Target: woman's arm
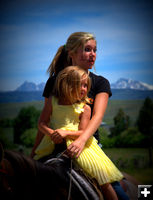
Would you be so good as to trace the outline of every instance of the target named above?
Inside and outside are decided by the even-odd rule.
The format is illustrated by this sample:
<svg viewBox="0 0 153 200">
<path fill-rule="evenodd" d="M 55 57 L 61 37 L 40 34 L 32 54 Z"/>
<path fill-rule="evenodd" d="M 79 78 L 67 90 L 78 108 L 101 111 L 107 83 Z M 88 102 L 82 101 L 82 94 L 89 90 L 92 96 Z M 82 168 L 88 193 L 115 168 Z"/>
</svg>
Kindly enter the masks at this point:
<svg viewBox="0 0 153 200">
<path fill-rule="evenodd" d="M 92 117 L 83 133 L 83 134 L 80 135 L 74 142 L 69 145 L 68 149 L 69 155 L 70 153 L 72 157 L 73 156 L 76 155 L 74 156 L 78 157 L 82 151 L 86 142 L 95 132 L 99 127 L 101 123 L 104 116 L 105 111 L 107 106 L 109 95 L 106 93 L 101 93 L 97 94 L 95 99 L 93 111 Z"/>
</svg>

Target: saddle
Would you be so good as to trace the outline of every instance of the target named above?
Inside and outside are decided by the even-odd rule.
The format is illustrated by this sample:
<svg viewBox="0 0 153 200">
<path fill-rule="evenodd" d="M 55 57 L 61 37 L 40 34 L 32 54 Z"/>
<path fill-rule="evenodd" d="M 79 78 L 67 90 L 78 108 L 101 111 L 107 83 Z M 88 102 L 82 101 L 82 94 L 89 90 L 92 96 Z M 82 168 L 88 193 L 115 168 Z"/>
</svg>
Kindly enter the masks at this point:
<svg viewBox="0 0 153 200">
<path fill-rule="evenodd" d="M 78 194 L 76 193 L 78 192 L 82 194 L 82 200 L 102 200 L 102 194 L 101 189 L 96 179 L 94 179 L 90 177 L 79 167 L 73 159 L 69 158 L 66 154 L 62 153 L 61 154 L 61 150 L 65 150 L 66 145 L 64 144 L 59 144 L 61 145 L 56 145 L 56 147 L 53 153 L 44 163 L 44 164 L 48 166 L 51 165 L 52 167 L 54 166 L 58 172 L 58 173 L 62 179 L 63 178 L 69 186 L 69 193 L 71 193 L 71 196 Z"/>
</svg>

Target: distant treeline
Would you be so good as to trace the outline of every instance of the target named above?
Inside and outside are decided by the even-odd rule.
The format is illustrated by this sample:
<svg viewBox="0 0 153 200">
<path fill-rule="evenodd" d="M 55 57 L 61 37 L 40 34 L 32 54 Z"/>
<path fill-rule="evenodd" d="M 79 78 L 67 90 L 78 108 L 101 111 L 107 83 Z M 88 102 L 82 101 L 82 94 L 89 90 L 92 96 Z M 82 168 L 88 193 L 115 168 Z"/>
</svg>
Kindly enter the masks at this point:
<svg viewBox="0 0 153 200">
<path fill-rule="evenodd" d="M 0 103 L 18 102 L 23 102 L 38 101 L 43 100 L 42 93 L 42 91 L 38 91 L 24 92 L 15 91 L 12 91 L 8 92 L 0 92 Z M 112 94 L 113 94 L 111 98 L 113 100 L 129 100 L 144 99 L 147 97 L 151 97 L 149 98 L 153 99 L 153 90 L 143 90 L 125 89 L 112 89 Z"/>
</svg>

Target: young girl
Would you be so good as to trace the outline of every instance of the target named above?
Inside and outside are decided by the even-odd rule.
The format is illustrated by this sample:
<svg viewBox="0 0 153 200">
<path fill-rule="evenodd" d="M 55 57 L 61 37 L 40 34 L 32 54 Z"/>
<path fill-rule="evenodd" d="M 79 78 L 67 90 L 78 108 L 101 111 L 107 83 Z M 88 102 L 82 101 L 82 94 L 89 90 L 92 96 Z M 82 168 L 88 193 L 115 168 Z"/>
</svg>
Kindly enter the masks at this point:
<svg viewBox="0 0 153 200">
<path fill-rule="evenodd" d="M 60 143 L 64 138 L 68 147 L 76 138 L 82 135 L 90 120 L 91 111 L 90 107 L 86 103 L 88 102 L 87 93 L 90 89 L 90 79 L 86 71 L 81 68 L 75 66 L 67 67 L 58 74 L 55 84 L 53 94 L 49 99 L 42 112 L 38 124 L 40 131 L 44 133 L 45 135 L 36 150 L 34 159 L 38 159 L 46 155 L 49 155 L 54 149 L 54 143 L 52 139 L 53 136 L 56 143 L 56 139 Z M 92 135 L 87 141 L 82 152 L 81 153 L 78 158 L 75 158 L 76 161 L 82 169 L 92 177 L 97 179 L 98 183 L 102 186 L 103 193 L 106 199 L 111 199 L 116 200 L 117 198 L 116 194 L 113 189 L 110 183 L 115 181 L 119 181 L 124 177 L 121 173 L 104 153 L 98 145 L 96 140 Z"/>
</svg>

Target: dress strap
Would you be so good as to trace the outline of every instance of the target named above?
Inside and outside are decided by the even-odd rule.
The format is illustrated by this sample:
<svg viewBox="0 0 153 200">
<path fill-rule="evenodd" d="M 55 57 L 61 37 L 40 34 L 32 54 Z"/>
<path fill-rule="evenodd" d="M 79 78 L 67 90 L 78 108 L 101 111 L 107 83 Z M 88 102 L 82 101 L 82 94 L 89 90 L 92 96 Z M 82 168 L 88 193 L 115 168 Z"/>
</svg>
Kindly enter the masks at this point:
<svg viewBox="0 0 153 200">
<path fill-rule="evenodd" d="M 54 106 L 58 104 L 58 101 L 56 97 L 54 96 L 52 96 L 52 105 L 54 105 Z"/>
</svg>

